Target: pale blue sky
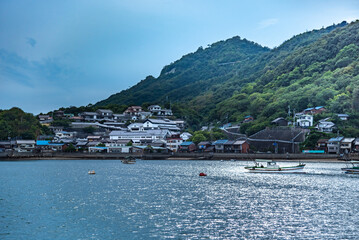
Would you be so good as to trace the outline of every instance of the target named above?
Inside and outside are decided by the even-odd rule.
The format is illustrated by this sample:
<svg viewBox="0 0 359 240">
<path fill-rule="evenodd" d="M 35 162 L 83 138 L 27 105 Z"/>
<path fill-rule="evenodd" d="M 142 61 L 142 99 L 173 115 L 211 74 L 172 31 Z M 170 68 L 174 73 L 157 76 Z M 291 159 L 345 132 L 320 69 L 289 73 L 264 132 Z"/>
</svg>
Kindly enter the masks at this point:
<svg viewBox="0 0 359 240">
<path fill-rule="evenodd" d="M 237 35 L 271 48 L 277 46 L 294 35 L 310 30 L 346 21 L 350 22 L 359 18 L 359 1 L 344 0 L 340 1 L 322 0 L 279 0 L 275 1 L 253 0 L 244 1 L 226 0 L 221 1 L 205 0 L 133 0 L 94 1 L 86 0 L 30 1 L 0 0 L 0 109 L 7 109 L 16 106 L 33 113 L 46 112 L 61 107 L 86 105 L 90 103 L 94 103 L 135 84 L 149 75 L 157 77 L 164 66 L 195 50 L 199 47 L 232 37 Z"/>
</svg>

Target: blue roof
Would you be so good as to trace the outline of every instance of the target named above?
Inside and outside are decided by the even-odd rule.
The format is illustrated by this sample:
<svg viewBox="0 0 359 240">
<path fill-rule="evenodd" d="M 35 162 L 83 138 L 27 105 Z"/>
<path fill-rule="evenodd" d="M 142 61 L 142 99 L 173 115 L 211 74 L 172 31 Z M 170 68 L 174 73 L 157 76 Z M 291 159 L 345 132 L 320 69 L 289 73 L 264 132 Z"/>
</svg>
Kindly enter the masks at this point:
<svg viewBox="0 0 359 240">
<path fill-rule="evenodd" d="M 188 146 L 194 143 L 190 141 L 187 142 L 183 142 L 179 145 L 182 146 Z"/>
<path fill-rule="evenodd" d="M 36 143 L 36 145 L 41 146 L 45 146 L 49 145 L 49 141 L 47 140 L 37 140 Z"/>
<path fill-rule="evenodd" d="M 308 111 L 313 109 L 315 108 L 308 108 L 304 109 L 304 111 Z"/>
<path fill-rule="evenodd" d="M 343 137 L 338 137 L 334 138 L 331 138 L 327 141 L 330 142 L 339 142 L 343 140 L 345 138 Z"/>
<path fill-rule="evenodd" d="M 315 109 L 325 108 L 322 106 L 317 106 L 319 107 L 315 107 Z"/>
<path fill-rule="evenodd" d="M 61 143 L 51 143 L 50 141 L 46 140 L 37 140 L 36 143 L 37 146 L 62 146 L 65 144 Z"/>
<path fill-rule="evenodd" d="M 220 144 L 224 144 L 229 140 L 218 140 L 214 142 L 214 145 Z"/>
<path fill-rule="evenodd" d="M 103 147 L 95 146 L 97 147 L 93 147 L 91 148 L 100 149 L 107 149 L 107 147 Z"/>
<path fill-rule="evenodd" d="M 253 116 L 249 115 L 247 116 L 244 117 L 246 118 L 251 118 Z"/>
</svg>

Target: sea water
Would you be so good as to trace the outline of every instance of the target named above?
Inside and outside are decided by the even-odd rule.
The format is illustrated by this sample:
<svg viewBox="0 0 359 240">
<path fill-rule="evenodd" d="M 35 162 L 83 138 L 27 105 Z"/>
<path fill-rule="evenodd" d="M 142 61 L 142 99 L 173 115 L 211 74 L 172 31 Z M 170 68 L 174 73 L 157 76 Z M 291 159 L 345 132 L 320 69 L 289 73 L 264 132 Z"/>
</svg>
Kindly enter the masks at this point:
<svg viewBox="0 0 359 240">
<path fill-rule="evenodd" d="M 243 170 L 247 162 L 213 161 L 139 161 L 135 164 L 124 164 L 116 160 L 42 160 L 34 161 L 0 162 L 0 239 L 197 239 L 359 239 L 359 176 L 344 175 L 340 169 L 345 164 L 335 163 L 308 163 L 306 167 L 307 174 L 265 174 L 247 173 Z M 95 170 L 96 175 L 88 175 L 88 170 Z M 206 173 L 207 177 L 199 177 L 200 172 Z"/>
</svg>

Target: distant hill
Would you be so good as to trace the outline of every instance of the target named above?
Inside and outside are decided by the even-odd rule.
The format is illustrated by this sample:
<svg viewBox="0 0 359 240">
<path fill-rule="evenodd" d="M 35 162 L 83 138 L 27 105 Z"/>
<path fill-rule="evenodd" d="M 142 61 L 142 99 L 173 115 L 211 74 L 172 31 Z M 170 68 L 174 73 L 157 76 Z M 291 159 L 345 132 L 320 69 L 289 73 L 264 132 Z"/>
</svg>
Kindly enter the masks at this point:
<svg viewBox="0 0 359 240">
<path fill-rule="evenodd" d="M 107 99 L 99 102 L 97 105 L 105 105 L 113 103 L 120 104 L 135 104 L 140 105 L 145 102 L 155 103 L 168 98 L 173 101 L 187 101 L 205 92 L 215 84 L 222 83 L 233 77 L 234 74 L 240 74 L 243 79 L 253 73 L 252 67 L 261 55 L 271 50 L 255 43 L 239 37 L 233 37 L 233 38 L 215 43 L 207 47 L 206 49 L 200 48 L 195 52 L 184 56 L 180 59 L 163 68 L 159 77 L 157 78 L 149 76 L 134 86 L 111 96 Z M 239 69 L 236 73 L 232 69 Z"/>
<path fill-rule="evenodd" d="M 195 52 L 184 56 L 179 60 L 164 67 L 158 78 L 150 76 L 140 82 L 134 86 L 97 103 L 96 107 L 111 104 L 128 104 L 160 103 L 168 105 L 171 101 L 174 112 L 178 115 L 186 118 L 196 129 L 202 124 L 219 121 L 224 122 L 228 121 L 239 122 L 247 115 L 252 115 L 256 120 L 244 129 L 251 132 L 262 128 L 270 123 L 275 117 L 287 117 L 288 106 L 299 111 L 307 107 L 324 106 L 333 112 L 346 113 L 358 111 L 355 102 L 359 100 L 359 21 L 348 24 L 344 22 L 324 28 L 303 33 L 293 37 L 274 49 L 270 49 L 244 39 L 237 37 L 215 43 L 204 49 L 200 48 Z"/>
</svg>

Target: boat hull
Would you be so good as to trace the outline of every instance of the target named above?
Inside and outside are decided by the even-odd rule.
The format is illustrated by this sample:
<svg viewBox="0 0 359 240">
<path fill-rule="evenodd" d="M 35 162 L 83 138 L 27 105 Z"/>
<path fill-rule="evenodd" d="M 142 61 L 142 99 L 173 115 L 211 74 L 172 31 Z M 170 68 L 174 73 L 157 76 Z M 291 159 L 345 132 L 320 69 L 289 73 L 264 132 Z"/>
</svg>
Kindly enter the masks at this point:
<svg viewBox="0 0 359 240">
<path fill-rule="evenodd" d="M 297 165 L 299 166 L 283 167 L 274 168 L 260 167 L 254 167 L 256 166 L 250 167 L 245 167 L 245 168 L 248 172 L 257 173 L 305 173 L 303 172 L 305 165 Z"/>
<path fill-rule="evenodd" d="M 357 168 L 342 168 L 342 172 L 343 171 L 347 174 L 359 174 L 359 169 Z"/>
</svg>

